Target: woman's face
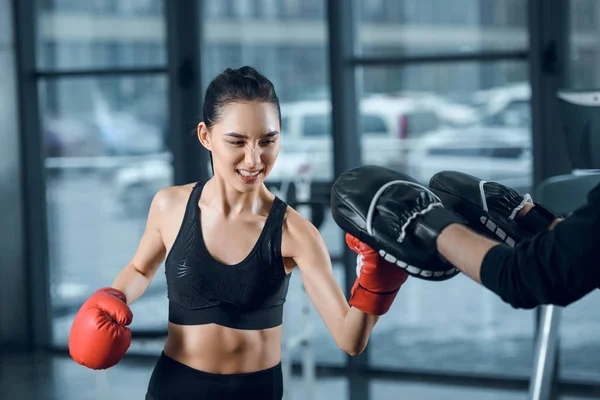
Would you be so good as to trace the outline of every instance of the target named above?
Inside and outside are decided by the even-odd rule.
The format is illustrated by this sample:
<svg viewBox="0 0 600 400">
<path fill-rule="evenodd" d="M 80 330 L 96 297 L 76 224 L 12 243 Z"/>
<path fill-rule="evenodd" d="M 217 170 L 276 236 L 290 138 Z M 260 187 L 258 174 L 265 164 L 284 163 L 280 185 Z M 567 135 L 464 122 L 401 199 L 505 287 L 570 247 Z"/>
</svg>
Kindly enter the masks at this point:
<svg viewBox="0 0 600 400">
<path fill-rule="evenodd" d="M 239 103 L 230 103 L 223 108 L 220 120 L 208 131 L 205 124 L 201 123 L 198 130 L 200 141 L 212 154 L 215 173 L 240 192 L 250 192 L 260 187 L 272 169 L 280 151 L 280 127 L 278 114 L 275 106 L 269 103 L 259 102 L 241 102 Z"/>
</svg>

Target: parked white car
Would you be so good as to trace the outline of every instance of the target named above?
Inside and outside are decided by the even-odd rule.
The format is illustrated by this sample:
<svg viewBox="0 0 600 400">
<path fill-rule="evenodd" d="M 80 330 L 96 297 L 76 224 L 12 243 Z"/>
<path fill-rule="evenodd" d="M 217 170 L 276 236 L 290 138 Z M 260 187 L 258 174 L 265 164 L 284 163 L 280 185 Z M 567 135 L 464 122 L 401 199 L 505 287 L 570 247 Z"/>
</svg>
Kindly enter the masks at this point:
<svg viewBox="0 0 600 400">
<path fill-rule="evenodd" d="M 531 123 L 531 109 L 530 105 L 531 89 L 529 83 L 520 83 L 516 84 L 479 91 L 475 93 L 473 97 L 475 105 L 479 115 L 478 119 L 482 125 L 500 127 L 530 129 Z"/>
<path fill-rule="evenodd" d="M 403 93 L 395 95 L 376 95 L 365 98 L 360 103 L 360 123 L 362 158 L 362 164 L 376 164 L 401 169 L 406 161 L 405 153 L 407 149 L 413 146 L 412 142 L 420 140 L 421 136 L 440 127 L 461 125 L 475 120 L 476 114 L 472 108 L 458 104 L 454 104 L 439 97 L 426 93 Z M 298 153 L 310 155 L 309 161 L 314 179 L 320 181 L 333 181 L 333 144 L 331 130 L 331 103 L 327 100 L 311 100 L 282 105 L 282 139 L 283 147 L 288 155 Z"/>
<path fill-rule="evenodd" d="M 520 191 L 531 191 L 533 162 L 531 132 L 530 87 L 526 82 L 475 92 L 473 99 L 478 116 L 477 121 L 466 127 L 440 129 L 427 134 L 414 146 L 409 155 L 409 173 L 423 183 L 427 183 L 432 175 L 444 169 L 459 170 L 489 181 L 496 181 L 510 186 Z"/>
<path fill-rule="evenodd" d="M 531 138 L 527 130 L 518 129 L 492 128 L 478 125 L 474 125 L 466 128 L 454 129 L 444 129 L 428 134 L 408 154 L 409 163 L 407 172 L 421 183 L 428 184 L 430 178 L 436 173 L 443 170 L 457 170 L 476 176 L 488 181 L 495 181 L 511 186 L 518 190 L 530 190 L 532 183 L 532 163 Z"/>
</svg>

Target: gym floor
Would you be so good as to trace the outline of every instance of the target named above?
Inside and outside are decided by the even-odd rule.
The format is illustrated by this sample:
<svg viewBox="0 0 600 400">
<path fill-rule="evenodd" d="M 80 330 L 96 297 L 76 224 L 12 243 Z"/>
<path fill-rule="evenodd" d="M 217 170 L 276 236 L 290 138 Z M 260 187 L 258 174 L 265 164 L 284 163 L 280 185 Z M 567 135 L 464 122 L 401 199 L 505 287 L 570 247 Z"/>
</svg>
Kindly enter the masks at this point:
<svg viewBox="0 0 600 400">
<path fill-rule="evenodd" d="M 0 399 L 39 400 L 118 400 L 123 399 L 132 400 L 144 398 L 145 391 L 155 359 L 124 359 L 118 366 L 106 371 L 90 371 L 76 364 L 65 355 L 55 354 L 34 354 L 32 355 L 10 355 L 0 358 Z M 423 400 L 526 400 L 528 393 L 475 388 L 463 388 L 452 386 L 406 382 L 372 381 L 370 385 L 370 398 L 380 400 L 416 399 Z M 313 392 L 312 400 L 348 400 L 348 386 L 345 378 L 328 378 L 318 380 Z M 310 397 L 305 391 L 301 378 L 297 376 L 288 385 L 290 396 L 288 400 L 305 400 Z M 559 400 L 575 400 L 574 398 L 562 397 Z"/>
</svg>

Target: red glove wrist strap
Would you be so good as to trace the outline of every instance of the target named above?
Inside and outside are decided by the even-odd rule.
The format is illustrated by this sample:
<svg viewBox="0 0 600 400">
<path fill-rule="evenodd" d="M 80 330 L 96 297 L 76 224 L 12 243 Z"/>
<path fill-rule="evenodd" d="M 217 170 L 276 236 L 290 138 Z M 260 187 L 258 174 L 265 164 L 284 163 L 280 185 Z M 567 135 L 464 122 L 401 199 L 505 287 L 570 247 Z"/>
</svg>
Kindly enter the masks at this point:
<svg viewBox="0 0 600 400">
<path fill-rule="evenodd" d="M 107 292 L 112 295 L 118 298 L 124 302 L 125 302 L 126 304 L 127 300 L 126 296 L 121 290 L 110 287 L 104 287 L 106 288 L 99 289 L 98 292 Z"/>
</svg>

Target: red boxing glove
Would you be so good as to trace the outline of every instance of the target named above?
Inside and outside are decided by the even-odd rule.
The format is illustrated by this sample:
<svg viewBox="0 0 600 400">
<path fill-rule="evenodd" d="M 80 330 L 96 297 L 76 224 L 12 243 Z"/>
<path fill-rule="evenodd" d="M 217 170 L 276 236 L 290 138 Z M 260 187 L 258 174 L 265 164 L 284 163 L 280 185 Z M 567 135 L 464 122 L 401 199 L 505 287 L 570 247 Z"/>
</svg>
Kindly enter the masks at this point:
<svg viewBox="0 0 600 400">
<path fill-rule="evenodd" d="M 402 269 L 396 265 L 387 261 L 383 258 L 373 249 L 347 233 L 345 237 L 347 245 L 358 254 L 357 265 L 357 278 L 351 292 L 351 296 L 349 301 L 349 305 L 369 315 L 382 315 L 388 312 L 400 288 L 408 278 L 408 274 Z"/>
<path fill-rule="evenodd" d="M 126 297 L 121 291 L 111 288 L 103 288 L 94 293 L 81 307 L 73 322 L 69 338 L 69 351 L 72 358 L 78 363 L 91 369 L 107 369 L 117 364 L 130 346 L 131 340 L 131 331 L 127 326 L 131 324 L 133 317 L 132 313 L 126 302 Z"/>
</svg>

